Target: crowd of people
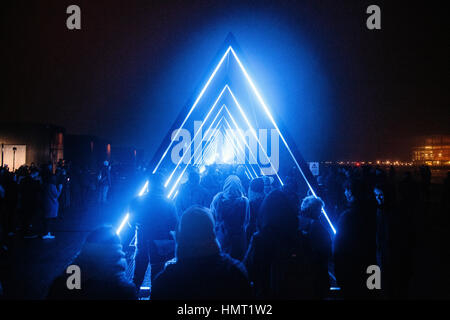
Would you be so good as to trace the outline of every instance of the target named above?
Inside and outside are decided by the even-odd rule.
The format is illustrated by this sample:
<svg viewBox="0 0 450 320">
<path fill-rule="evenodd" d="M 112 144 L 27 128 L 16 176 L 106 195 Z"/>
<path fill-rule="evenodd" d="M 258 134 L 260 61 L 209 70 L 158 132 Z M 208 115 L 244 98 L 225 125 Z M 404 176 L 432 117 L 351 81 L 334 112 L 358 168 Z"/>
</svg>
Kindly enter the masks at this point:
<svg viewBox="0 0 450 320">
<path fill-rule="evenodd" d="M 174 202 L 166 197 L 163 174 L 153 174 L 150 180 L 151 190 L 142 197 L 137 197 L 130 206 L 130 223 L 136 227 L 136 246 L 134 278 L 126 280 L 122 248 L 119 237 L 111 227 L 101 227 L 91 234 L 74 262 L 90 274 L 84 281 L 82 291 L 68 291 L 64 284 L 64 274 L 53 282 L 48 298 L 137 299 L 149 262 L 151 267 L 151 300 L 221 299 L 329 299 L 331 285 L 340 289 L 340 299 L 377 299 L 406 298 L 413 269 L 413 254 L 416 243 L 414 223 L 415 214 L 426 206 L 430 198 L 430 176 L 428 167 L 421 167 L 415 176 L 408 170 L 398 177 L 394 166 L 387 172 L 378 167 L 326 167 L 318 178 L 319 189 L 316 196 L 301 185 L 301 178 L 294 173 L 284 178 L 285 182 L 281 187 L 272 177 L 264 176 L 250 180 L 241 167 L 219 167 L 212 165 L 201 175 L 195 167 L 189 168 L 187 181 L 181 186 Z M 377 265 L 381 271 L 381 290 L 370 290 L 367 285 L 367 267 Z M 447 176 L 442 203 L 448 210 L 449 176 Z M 323 214 L 324 203 L 338 233 L 333 232 Z"/>
<path fill-rule="evenodd" d="M 91 171 L 81 167 L 73 169 L 70 164 L 61 160 L 55 165 L 50 163 L 45 165 L 37 166 L 33 163 L 29 166 L 24 165 L 13 172 L 6 166 L 0 168 L 0 242 L 3 251 L 7 249 L 8 238 L 17 235 L 21 236 L 26 239 L 41 237 L 43 239 L 55 239 L 52 225 L 55 219 L 64 215 L 65 211 L 72 206 L 82 207 L 87 205 L 91 200 L 103 203 L 107 202 L 108 191 L 111 184 L 110 166 L 107 160 L 98 171 Z M 90 199 L 97 193 L 97 199 Z"/>
<path fill-rule="evenodd" d="M 211 165 L 202 173 L 195 167 L 189 167 L 186 182 L 181 185 L 175 199 L 168 200 L 162 173 L 151 175 L 149 192 L 134 199 L 130 205 L 130 222 L 136 229 L 135 269 L 133 279 L 127 279 L 125 272 L 127 267 L 120 237 L 112 227 L 104 226 L 93 231 L 72 263 L 83 269 L 82 290 L 69 290 L 66 285 L 67 274 L 63 272 L 51 285 L 48 299 L 137 299 L 149 264 L 151 268 L 151 300 L 179 299 L 330 299 L 330 287 L 339 288 L 339 298 L 350 299 L 406 298 L 413 270 L 413 257 L 416 240 L 414 221 L 417 213 L 430 203 L 431 174 L 428 167 L 421 167 L 415 172 L 406 171 L 399 174 L 393 166 L 387 172 L 379 167 L 367 166 L 359 167 L 331 166 L 322 168 L 316 192 L 312 194 L 296 169 L 283 178 L 285 184 L 281 185 L 273 177 L 265 176 L 249 179 L 243 166 L 223 166 Z M 4 168 L 0 168 L 1 241 L 4 246 L 7 238 L 17 233 L 26 238 L 53 239 L 52 221 L 74 202 L 85 206 L 87 194 L 91 196 L 93 183 L 97 192 L 96 202 L 103 204 L 108 200 L 108 192 L 111 185 L 111 166 L 106 160 L 98 171 L 89 173 L 81 169 L 73 170 L 62 161 L 53 171 L 53 165 L 21 167 L 13 173 Z M 370 290 L 367 286 L 367 267 L 377 265 L 381 271 L 381 290 Z M 445 180 L 441 211 L 446 212 L 449 208 L 449 175 Z M 325 209 L 337 232 L 334 232 L 324 214 Z"/>
</svg>

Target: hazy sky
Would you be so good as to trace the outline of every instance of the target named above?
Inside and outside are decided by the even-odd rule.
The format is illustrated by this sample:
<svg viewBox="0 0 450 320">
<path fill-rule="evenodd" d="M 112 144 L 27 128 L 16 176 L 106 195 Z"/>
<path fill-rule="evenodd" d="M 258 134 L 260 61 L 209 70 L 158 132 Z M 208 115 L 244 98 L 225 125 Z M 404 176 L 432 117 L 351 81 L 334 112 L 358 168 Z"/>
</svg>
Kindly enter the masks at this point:
<svg viewBox="0 0 450 320">
<path fill-rule="evenodd" d="M 2 5 L 4 68 L 2 120 L 44 122 L 65 126 L 68 133 L 93 134 L 112 140 L 116 144 L 145 148 L 150 154 L 154 152 L 181 109 L 198 92 L 228 32 L 232 32 L 246 56 L 249 70 L 275 115 L 283 120 L 307 160 L 373 159 L 383 156 L 407 158 L 409 154 L 408 136 L 437 133 L 449 133 L 448 50 L 448 17 L 439 2 L 427 1 L 416 5 L 408 1 L 134 1 L 16 1 Z M 382 30 L 370 31 L 365 26 L 367 5 L 378 3 L 382 12 Z M 82 15 L 82 30 L 69 32 L 66 27 L 66 7 L 71 4 L 80 5 Z"/>
</svg>

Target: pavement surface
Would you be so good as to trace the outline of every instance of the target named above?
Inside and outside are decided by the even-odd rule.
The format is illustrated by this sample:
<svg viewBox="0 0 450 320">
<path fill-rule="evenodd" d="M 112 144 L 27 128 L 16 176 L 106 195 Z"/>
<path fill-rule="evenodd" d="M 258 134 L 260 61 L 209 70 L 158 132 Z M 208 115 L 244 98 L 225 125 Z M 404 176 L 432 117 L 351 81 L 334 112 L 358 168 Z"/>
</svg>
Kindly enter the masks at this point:
<svg viewBox="0 0 450 320">
<path fill-rule="evenodd" d="M 99 205 L 90 204 L 89 209 L 77 208 L 72 208 L 63 213 L 56 221 L 54 227 L 56 238 L 51 240 L 33 239 L 23 239 L 20 232 L 9 238 L 7 242 L 8 250 L 1 253 L 0 262 L 0 279 L 3 289 L 4 299 L 45 299 L 49 286 L 54 278 L 60 274 L 71 261 L 80 249 L 88 233 L 100 225 L 105 224 L 118 225 L 123 215 L 123 207 L 119 205 Z M 421 211 L 421 216 L 414 219 L 417 238 L 417 244 L 414 256 L 413 275 L 410 283 L 409 298 L 416 299 L 449 299 L 448 289 L 450 285 L 450 277 L 448 273 L 450 269 L 450 248 L 448 238 L 449 213 L 442 213 L 436 204 L 431 204 Z M 127 272 L 131 278 L 134 268 L 133 257 L 134 251 L 132 246 L 125 245 L 129 266 Z M 143 299 L 148 299 L 151 286 L 149 279 L 149 269 L 143 285 L 144 289 L 141 293 Z M 130 243 L 132 230 L 128 229 L 125 233 L 129 233 L 123 242 Z"/>
</svg>

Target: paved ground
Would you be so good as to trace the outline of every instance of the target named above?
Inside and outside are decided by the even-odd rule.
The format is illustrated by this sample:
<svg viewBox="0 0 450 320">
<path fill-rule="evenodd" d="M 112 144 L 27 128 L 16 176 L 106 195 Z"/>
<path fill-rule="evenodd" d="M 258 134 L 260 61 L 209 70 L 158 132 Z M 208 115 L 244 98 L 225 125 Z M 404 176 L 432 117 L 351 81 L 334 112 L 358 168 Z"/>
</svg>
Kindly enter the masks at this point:
<svg viewBox="0 0 450 320">
<path fill-rule="evenodd" d="M 117 225 L 118 215 L 117 211 L 107 206 L 102 208 L 92 205 L 90 210 L 74 208 L 65 213 L 55 221 L 54 227 L 56 239 L 48 240 L 43 240 L 39 238 L 31 239 L 23 239 L 20 233 L 8 239 L 8 251 L 2 254 L 1 271 L 1 280 L 6 297 L 16 299 L 40 299 L 45 297 L 51 282 L 73 258 L 80 248 L 88 233 L 101 224 L 108 224 Z"/>
<path fill-rule="evenodd" d="M 3 285 L 6 298 L 15 299 L 43 299 L 53 278 L 55 278 L 73 258 L 80 248 L 88 232 L 103 223 L 117 225 L 120 221 L 123 214 L 120 206 L 110 206 L 100 207 L 92 206 L 90 210 L 73 209 L 66 213 L 55 225 L 56 239 L 52 240 L 31 239 L 26 240 L 17 235 L 9 239 L 9 251 L 1 257 L 1 266 L 0 279 Z M 444 219 L 436 207 L 425 211 L 421 219 L 416 219 L 416 228 L 418 243 L 415 256 L 414 273 L 411 283 L 410 298 L 450 298 L 447 291 L 450 284 L 450 277 L 448 273 L 450 269 L 450 253 L 448 237 L 448 219 Z M 128 273 L 132 274 L 134 264 L 130 263 Z M 148 279 L 142 286 L 151 287 Z M 129 256 L 133 253 L 129 251 Z M 146 289 L 146 294 L 150 293 Z"/>
</svg>

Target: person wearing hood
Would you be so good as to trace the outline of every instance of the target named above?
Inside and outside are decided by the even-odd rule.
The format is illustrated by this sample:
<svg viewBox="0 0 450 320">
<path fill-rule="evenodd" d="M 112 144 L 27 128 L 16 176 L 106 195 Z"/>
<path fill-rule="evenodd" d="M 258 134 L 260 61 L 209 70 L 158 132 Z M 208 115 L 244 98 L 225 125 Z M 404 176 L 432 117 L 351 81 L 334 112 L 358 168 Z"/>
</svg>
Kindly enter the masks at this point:
<svg viewBox="0 0 450 320">
<path fill-rule="evenodd" d="M 319 298 L 315 289 L 318 276 L 317 271 L 311 258 L 312 250 L 307 241 L 298 229 L 298 220 L 297 211 L 282 190 L 272 190 L 265 198 L 261 206 L 260 212 L 262 217 L 261 230 L 253 235 L 247 252 L 243 262 L 249 272 L 249 278 L 254 284 L 255 295 L 259 299 L 277 299 L 290 300 Z"/>
<path fill-rule="evenodd" d="M 198 206 L 193 206 L 183 213 L 176 231 L 176 257 L 172 260 L 167 262 L 164 269 L 156 278 L 152 284 L 151 300 L 214 300 L 237 299 L 247 299 L 251 297 L 251 289 L 245 268 L 242 263 L 223 253 L 217 240 L 214 229 L 214 220 L 209 209 Z"/>
<path fill-rule="evenodd" d="M 110 175 L 111 167 L 109 161 L 105 160 L 102 166 L 98 175 L 99 198 L 98 199 L 99 203 L 103 204 L 107 203 L 108 193 L 109 190 L 111 186 L 111 173 Z"/>
<path fill-rule="evenodd" d="M 46 179 L 43 185 L 42 199 L 43 203 L 44 221 L 44 231 L 41 239 L 55 239 L 52 228 L 53 220 L 58 217 L 59 205 L 58 199 L 61 193 L 62 189 L 62 185 L 57 183 L 56 177 L 53 175 L 49 175 Z"/>
<path fill-rule="evenodd" d="M 127 267 L 125 257 L 120 240 L 111 226 L 105 226 L 97 229 L 90 233 L 80 251 L 73 261 L 69 265 L 79 266 L 81 279 L 80 278 L 81 285 L 79 289 L 75 288 L 69 290 L 67 283 L 71 274 L 67 274 L 66 270 L 54 280 L 50 287 L 48 294 L 47 299 L 52 300 L 130 300 L 137 299 L 135 287 L 126 277 L 126 269 Z"/>
<path fill-rule="evenodd" d="M 260 212 L 260 208 L 265 196 L 264 189 L 264 181 L 261 177 L 257 177 L 251 181 L 248 193 L 250 210 L 249 211 L 249 218 L 248 224 L 246 227 L 247 241 L 251 241 L 250 240 L 253 234 L 257 231 L 261 229 L 261 218 L 259 212 Z"/>
<path fill-rule="evenodd" d="M 229 175 L 224 183 L 223 191 L 218 193 L 214 198 L 211 204 L 211 211 L 216 222 L 216 234 L 223 251 L 235 259 L 242 260 L 247 248 L 247 243 L 245 230 L 249 220 L 249 201 L 243 194 L 243 189 L 240 179 L 234 175 Z"/>
<path fill-rule="evenodd" d="M 262 176 L 261 178 L 263 179 L 264 183 L 264 191 L 266 195 L 270 193 L 271 191 L 275 189 L 274 185 L 274 178 L 270 176 Z"/>
<path fill-rule="evenodd" d="M 235 175 L 238 176 L 241 181 L 242 187 L 243 185 L 244 194 L 247 195 L 246 192 L 248 191 L 250 183 L 251 182 L 245 171 L 246 170 L 244 165 L 238 165 L 235 172 Z"/>
</svg>

